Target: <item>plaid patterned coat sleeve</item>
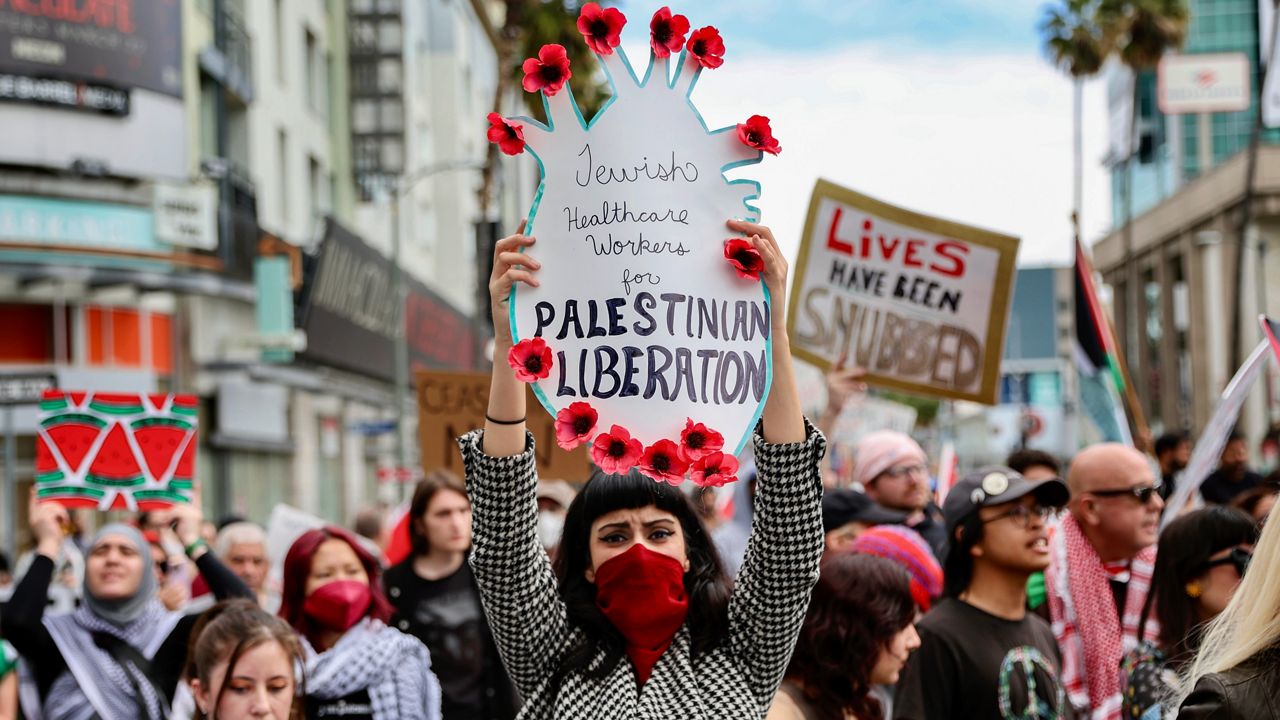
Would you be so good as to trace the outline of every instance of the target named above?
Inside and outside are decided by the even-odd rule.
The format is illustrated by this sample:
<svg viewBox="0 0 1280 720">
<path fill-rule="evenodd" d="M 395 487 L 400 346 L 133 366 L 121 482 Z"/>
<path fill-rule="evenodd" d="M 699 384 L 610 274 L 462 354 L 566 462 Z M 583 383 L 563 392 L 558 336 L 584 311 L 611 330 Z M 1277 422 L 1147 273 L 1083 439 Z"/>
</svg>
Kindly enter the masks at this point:
<svg viewBox="0 0 1280 720">
<path fill-rule="evenodd" d="M 467 489 L 473 505 L 473 544 L 470 561 L 479 588 L 486 615 L 506 668 L 521 694 L 527 697 L 557 668 L 568 637 L 568 621 L 550 562 L 537 537 L 536 474 L 532 434 L 527 434 L 525 452 L 502 459 L 486 455 L 482 448 L 483 431 L 477 429 L 457 439 L 463 455 Z"/>
<path fill-rule="evenodd" d="M 754 438 L 755 460 L 759 473 L 751 538 L 729 607 L 731 645 L 762 713 L 766 712 L 781 682 L 806 613 L 811 590 L 817 581 L 823 546 L 820 463 L 825 451 L 825 438 L 806 420 L 806 440 L 800 443 L 772 444 L 765 442 L 758 427 Z"/>
</svg>

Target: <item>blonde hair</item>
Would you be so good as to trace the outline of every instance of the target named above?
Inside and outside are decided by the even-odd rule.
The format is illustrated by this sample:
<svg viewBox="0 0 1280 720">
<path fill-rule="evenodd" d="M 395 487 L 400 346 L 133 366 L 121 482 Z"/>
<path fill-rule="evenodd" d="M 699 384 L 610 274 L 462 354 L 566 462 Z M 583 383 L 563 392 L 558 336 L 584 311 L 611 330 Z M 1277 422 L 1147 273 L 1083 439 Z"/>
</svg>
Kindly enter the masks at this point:
<svg viewBox="0 0 1280 720">
<path fill-rule="evenodd" d="M 1200 650 L 1182 681 L 1176 707 L 1189 695 L 1199 680 L 1208 674 L 1225 672 L 1240 665 L 1266 650 L 1280 645 L 1280 516 L 1265 524 L 1249 568 L 1225 610 L 1208 625 L 1200 644 Z"/>
</svg>

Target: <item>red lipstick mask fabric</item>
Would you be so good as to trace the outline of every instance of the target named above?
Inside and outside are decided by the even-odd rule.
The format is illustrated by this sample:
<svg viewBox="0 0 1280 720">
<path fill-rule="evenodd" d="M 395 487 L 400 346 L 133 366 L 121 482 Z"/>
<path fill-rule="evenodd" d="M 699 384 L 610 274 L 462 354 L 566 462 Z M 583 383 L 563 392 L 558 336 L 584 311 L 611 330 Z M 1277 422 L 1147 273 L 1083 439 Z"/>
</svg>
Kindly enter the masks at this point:
<svg viewBox="0 0 1280 720">
<path fill-rule="evenodd" d="M 683 582 L 684 570 L 680 562 L 666 555 L 652 551 L 638 543 L 625 552 L 608 560 L 597 568 L 595 582 L 597 589 L 596 605 L 626 639 L 627 653 L 633 664 L 640 684 L 647 682 L 657 661 L 670 645 L 676 632 L 684 622 L 688 611 L 688 601 Z"/>
<path fill-rule="evenodd" d="M 372 601 L 371 591 L 368 583 L 350 580 L 342 580 L 328 583 L 318 588 L 305 599 L 302 612 L 314 622 L 327 629 L 344 633 L 364 617 Z"/>
</svg>

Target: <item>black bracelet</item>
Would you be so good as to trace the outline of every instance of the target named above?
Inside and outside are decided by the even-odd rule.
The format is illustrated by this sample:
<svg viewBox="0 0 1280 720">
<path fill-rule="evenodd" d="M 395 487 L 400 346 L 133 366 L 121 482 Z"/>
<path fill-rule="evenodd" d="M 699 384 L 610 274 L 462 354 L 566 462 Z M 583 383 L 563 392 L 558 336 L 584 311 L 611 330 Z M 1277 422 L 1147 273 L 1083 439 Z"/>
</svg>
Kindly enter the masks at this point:
<svg viewBox="0 0 1280 720">
<path fill-rule="evenodd" d="M 488 422 L 500 425 L 518 425 L 526 422 L 527 416 L 516 420 L 499 420 L 490 416 L 486 413 L 485 417 Z"/>
</svg>

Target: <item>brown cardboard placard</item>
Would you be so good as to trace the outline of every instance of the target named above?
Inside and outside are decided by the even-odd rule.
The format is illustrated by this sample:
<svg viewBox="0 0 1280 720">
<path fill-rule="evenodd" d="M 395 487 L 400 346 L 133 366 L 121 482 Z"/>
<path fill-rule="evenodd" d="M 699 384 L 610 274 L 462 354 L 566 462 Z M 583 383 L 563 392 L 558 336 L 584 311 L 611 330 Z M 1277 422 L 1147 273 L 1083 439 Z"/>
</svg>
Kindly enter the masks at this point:
<svg viewBox="0 0 1280 720">
<path fill-rule="evenodd" d="M 925 215 L 885 203 L 824 180 L 818 180 L 813 193 L 796 263 L 788 313 L 788 328 L 793 354 L 826 370 L 843 355 L 848 365 L 866 368 L 868 382 L 921 394 L 993 404 L 997 401 L 1001 359 L 1020 239 Z"/>
<path fill-rule="evenodd" d="M 487 372 L 418 371 L 414 374 L 419 412 L 418 431 L 423 472 L 439 469 L 449 470 L 462 477 L 463 471 L 461 455 L 455 441 L 458 436 L 484 425 L 491 375 Z M 545 480 L 557 479 L 578 482 L 588 479 L 590 467 L 586 447 L 566 452 L 556 444 L 554 418 L 538 409 L 537 401 L 530 389 L 526 400 L 529 410 L 527 424 L 535 439 L 535 451 L 539 476 Z"/>
</svg>

